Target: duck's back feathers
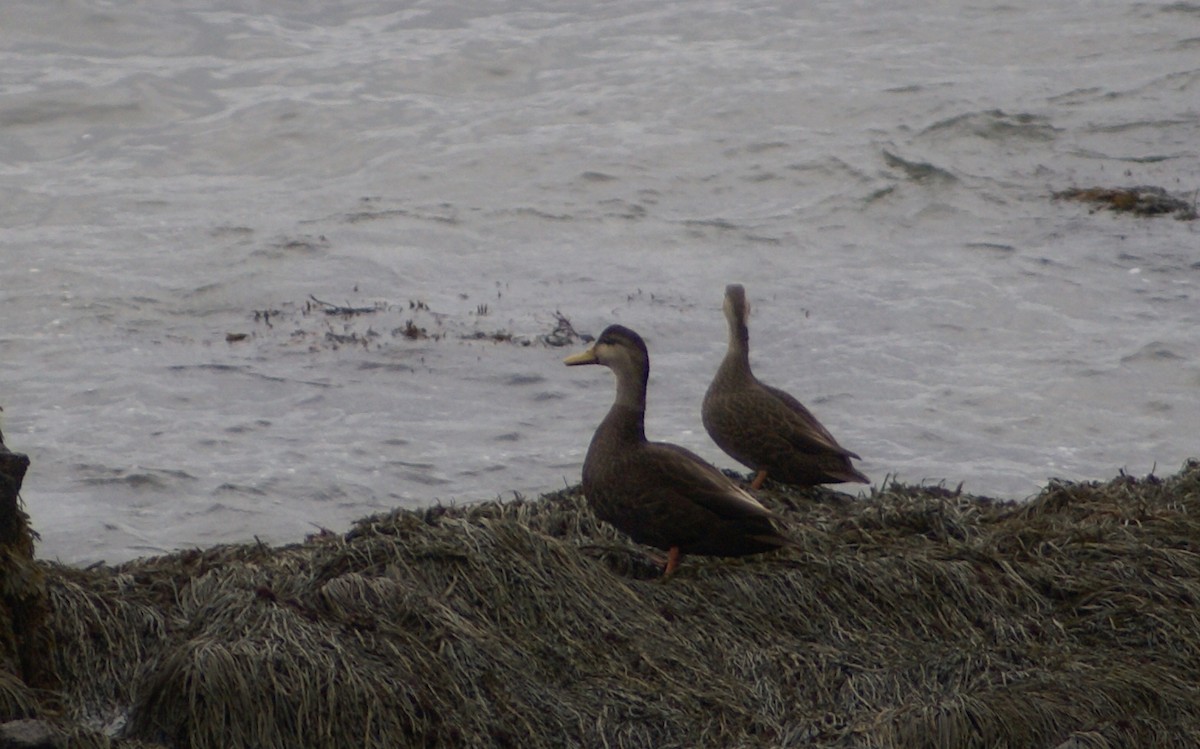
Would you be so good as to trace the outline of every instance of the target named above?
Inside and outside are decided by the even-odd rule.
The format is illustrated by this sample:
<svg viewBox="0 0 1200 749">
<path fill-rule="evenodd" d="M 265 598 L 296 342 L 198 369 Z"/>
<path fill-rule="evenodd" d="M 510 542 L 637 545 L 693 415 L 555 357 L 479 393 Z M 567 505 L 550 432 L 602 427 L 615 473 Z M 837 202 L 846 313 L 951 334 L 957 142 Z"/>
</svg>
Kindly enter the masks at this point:
<svg viewBox="0 0 1200 749">
<path fill-rule="evenodd" d="M 768 510 L 752 495 L 740 487 L 719 470 L 691 451 L 674 444 L 662 442 L 646 442 L 647 464 L 662 470 L 664 477 L 677 485 L 689 487 L 694 501 L 722 517 L 733 518 L 758 517 L 771 517 L 772 513 Z"/>
<path fill-rule="evenodd" d="M 805 406 L 787 392 L 764 384 L 763 389 L 785 406 L 787 413 L 784 417 L 786 425 L 783 429 L 789 442 L 798 449 L 822 449 L 847 457 L 860 459 L 859 455 L 841 446 L 832 435 Z"/>
</svg>

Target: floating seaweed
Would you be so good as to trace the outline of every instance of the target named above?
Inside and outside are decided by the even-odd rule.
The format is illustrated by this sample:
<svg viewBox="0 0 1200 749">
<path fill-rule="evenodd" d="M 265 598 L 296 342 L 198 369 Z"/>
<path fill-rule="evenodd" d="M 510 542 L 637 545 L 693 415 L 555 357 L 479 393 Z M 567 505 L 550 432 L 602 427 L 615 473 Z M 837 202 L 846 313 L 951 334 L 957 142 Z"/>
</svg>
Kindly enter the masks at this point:
<svg viewBox="0 0 1200 749">
<path fill-rule="evenodd" d="M 369 306 L 336 305 L 311 295 L 300 304 L 282 304 L 277 308 L 252 310 L 253 321 L 263 325 L 253 333 L 228 332 L 224 341 L 231 344 L 253 341 L 259 345 L 268 345 L 285 337 L 289 346 L 307 345 L 312 352 L 354 345 L 370 349 L 390 346 L 391 342 L 368 325 L 368 320 L 383 330 L 390 330 L 390 338 L 397 341 L 447 341 L 487 342 L 524 347 L 538 346 L 561 347 L 591 340 L 591 336 L 577 332 L 563 313 L 554 311 L 554 329 L 542 334 L 522 333 L 504 328 L 480 329 L 479 321 L 492 315 L 491 305 L 480 303 L 464 314 L 436 311 L 420 299 L 397 303 L 378 301 Z M 341 330 L 333 330 L 328 322 L 333 317 L 340 318 Z"/>
<path fill-rule="evenodd" d="M 335 316 L 351 317 L 359 315 L 376 313 L 387 308 L 385 304 L 380 303 L 370 306 L 365 306 L 355 307 L 348 305 L 337 305 L 323 301 L 310 294 L 309 299 L 316 304 L 324 311 L 326 315 Z"/>
<path fill-rule="evenodd" d="M 591 335 L 581 334 L 576 331 L 571 322 L 562 312 L 556 310 L 554 314 L 555 318 L 555 328 L 548 333 L 539 336 L 539 340 L 547 346 L 562 347 L 587 342 L 594 340 Z"/>
<path fill-rule="evenodd" d="M 1063 200 L 1073 200 L 1088 203 L 1096 206 L 1095 210 L 1106 209 L 1146 217 L 1164 215 L 1173 215 L 1180 220 L 1193 220 L 1197 218 L 1196 196 L 1190 201 L 1171 195 L 1163 188 L 1152 186 L 1137 186 L 1124 188 L 1075 188 L 1053 193 L 1053 198 Z"/>
</svg>

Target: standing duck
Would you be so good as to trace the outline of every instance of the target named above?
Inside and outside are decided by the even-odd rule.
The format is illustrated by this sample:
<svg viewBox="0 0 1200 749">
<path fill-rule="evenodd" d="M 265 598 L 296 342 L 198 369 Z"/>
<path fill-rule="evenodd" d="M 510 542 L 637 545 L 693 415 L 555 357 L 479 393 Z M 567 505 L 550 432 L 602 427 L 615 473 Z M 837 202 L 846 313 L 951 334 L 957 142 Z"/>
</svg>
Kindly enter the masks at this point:
<svg viewBox="0 0 1200 749">
<path fill-rule="evenodd" d="M 851 458 L 861 459 L 857 454 L 842 447 L 810 411 L 788 393 L 760 382 L 752 373 L 748 357 L 748 307 L 743 286 L 731 283 L 725 289 L 724 310 L 729 326 L 729 339 L 727 352 L 705 396 L 702 407 L 703 424 L 715 443 L 733 458 L 756 472 L 750 488 L 758 490 L 768 475 L 777 482 L 806 487 L 826 483 L 852 482 L 869 483 L 869 479 L 852 465 Z"/>
<path fill-rule="evenodd" d="M 793 543 L 776 531 L 771 522 L 776 516 L 712 465 L 693 453 L 674 444 L 646 441 L 644 419 L 650 355 L 639 334 L 618 324 L 606 328 L 589 350 L 565 358 L 565 365 L 601 364 L 614 371 L 617 387 L 614 403 L 592 438 L 582 470 L 582 485 L 588 503 L 597 516 L 631 537 L 636 542 L 669 551 L 663 577 L 675 573 L 681 554 L 740 556 L 774 550 Z"/>
</svg>

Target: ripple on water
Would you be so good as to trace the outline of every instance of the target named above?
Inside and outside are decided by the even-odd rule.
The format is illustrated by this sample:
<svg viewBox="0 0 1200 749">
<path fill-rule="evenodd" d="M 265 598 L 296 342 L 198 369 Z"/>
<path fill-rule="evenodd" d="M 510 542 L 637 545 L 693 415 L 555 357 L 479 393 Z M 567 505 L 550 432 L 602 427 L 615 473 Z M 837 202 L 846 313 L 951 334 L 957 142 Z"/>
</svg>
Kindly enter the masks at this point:
<svg viewBox="0 0 1200 749">
<path fill-rule="evenodd" d="M 1170 345 L 1159 341 L 1154 341 L 1141 347 L 1134 353 L 1121 357 L 1120 362 L 1125 363 L 1150 362 L 1173 362 L 1180 361 L 1186 358 L 1172 349 Z"/>
<path fill-rule="evenodd" d="M 530 374 L 520 373 L 507 376 L 504 380 L 504 385 L 517 386 L 521 386 L 541 383 L 547 381 L 544 376 L 536 374 Z"/>
<path fill-rule="evenodd" d="M 1040 141 L 1052 140 L 1060 130 L 1051 125 L 1048 117 L 1027 113 L 1010 114 L 998 109 L 992 109 L 983 111 L 965 113 L 936 122 L 922 130 L 919 135 L 939 138 L 952 137 L 973 137 L 994 140 L 1017 139 Z"/>
<path fill-rule="evenodd" d="M 182 481 L 187 482 L 197 481 L 196 477 L 184 471 L 167 469 L 145 469 L 134 471 L 94 466 L 78 467 L 81 473 L 106 474 L 109 475 L 85 475 L 79 480 L 84 484 L 92 486 L 124 486 L 137 491 L 164 490 Z"/>
<path fill-rule="evenodd" d="M 261 489 L 247 485 L 230 483 L 222 483 L 214 489 L 214 494 L 229 494 L 259 497 L 268 495 Z"/>
</svg>

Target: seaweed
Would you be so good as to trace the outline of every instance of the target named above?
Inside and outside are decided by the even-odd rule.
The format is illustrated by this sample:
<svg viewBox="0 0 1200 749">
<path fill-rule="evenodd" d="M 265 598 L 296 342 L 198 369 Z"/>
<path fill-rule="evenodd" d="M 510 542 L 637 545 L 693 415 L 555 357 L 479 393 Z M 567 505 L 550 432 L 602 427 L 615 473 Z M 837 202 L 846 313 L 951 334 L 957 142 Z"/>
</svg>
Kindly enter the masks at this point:
<svg viewBox="0 0 1200 749">
<path fill-rule="evenodd" d="M 346 534 L 323 533 L 291 546 L 229 545 L 83 570 L 42 563 L 51 598 L 64 714 L 74 720 L 127 725 L 112 746 L 223 747 L 558 747 L 813 747 L 1194 746 L 1200 743 L 1200 706 L 1194 691 L 1200 668 L 1200 462 L 1191 461 L 1177 475 L 1079 483 L 1054 480 L 1027 503 L 1002 502 L 940 487 L 886 483 L 857 499 L 828 489 L 798 490 L 769 486 L 759 496 L 780 514 L 799 549 L 740 559 L 692 557 L 665 583 L 649 553 L 594 518 L 577 486 L 541 497 L 392 512 L 361 519 Z M 79 745 L 101 745 L 106 736 L 76 727 Z"/>
<path fill-rule="evenodd" d="M 1197 218 L 1195 194 L 1190 201 L 1171 195 L 1164 188 L 1152 186 L 1136 186 L 1121 188 L 1074 188 L 1054 193 L 1052 198 L 1062 200 L 1071 200 L 1089 203 L 1096 206 L 1096 210 L 1107 209 L 1118 212 L 1124 212 L 1143 217 L 1149 217 L 1163 215 L 1173 215 L 1180 220 L 1193 220 Z"/>
</svg>

